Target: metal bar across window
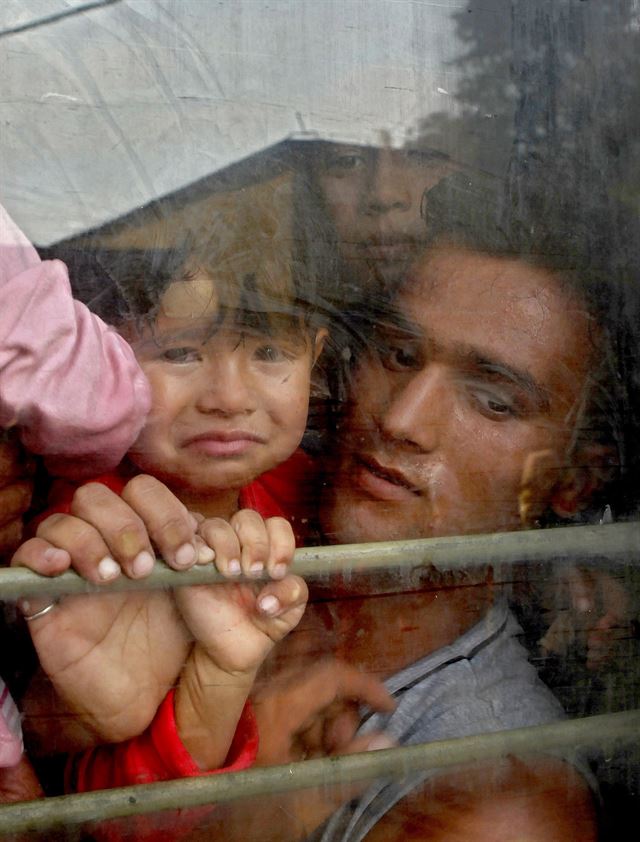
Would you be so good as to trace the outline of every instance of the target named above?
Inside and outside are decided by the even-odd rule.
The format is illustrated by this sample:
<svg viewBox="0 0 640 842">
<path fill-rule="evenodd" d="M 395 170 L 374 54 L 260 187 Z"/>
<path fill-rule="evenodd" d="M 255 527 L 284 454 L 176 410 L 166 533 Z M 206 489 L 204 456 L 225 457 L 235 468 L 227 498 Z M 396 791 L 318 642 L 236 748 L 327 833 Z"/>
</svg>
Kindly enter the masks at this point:
<svg viewBox="0 0 640 842">
<path fill-rule="evenodd" d="M 615 746 L 637 740 L 640 732 L 640 710 L 584 718 L 544 725 L 354 755 L 316 759 L 287 765 L 251 769 L 247 771 L 51 798 L 0 807 L 0 834 L 43 831 L 117 818 L 240 800 L 261 795 L 269 795 L 320 786 L 337 785 L 383 777 L 403 776 L 428 770 L 493 759 L 512 754 L 562 753 L 566 756 L 585 747 L 611 750 Z"/>
<path fill-rule="evenodd" d="M 116 818 L 203 806 L 315 787 L 405 775 L 472 762 L 490 760 L 510 754 L 562 753 L 564 757 L 583 749 L 610 750 L 621 744 L 637 743 L 640 732 L 640 710 L 570 720 L 544 725 L 349 756 L 316 759 L 277 767 L 257 768 L 235 773 L 43 799 L 0 807 L 0 834 L 53 831 Z M 640 523 L 593 525 L 482 535 L 309 548 L 296 551 L 295 568 L 306 580 L 326 583 L 327 577 L 361 572 L 390 570 L 405 571 L 431 564 L 442 572 L 469 569 L 487 564 L 509 567 L 517 563 L 547 562 L 599 566 L 604 563 L 625 566 L 637 564 L 640 553 Z M 23 596 L 73 594 L 112 590 L 162 588 L 224 581 L 211 565 L 177 573 L 159 561 L 150 577 L 140 582 L 123 577 L 107 586 L 95 587 L 71 571 L 51 580 L 20 568 L 0 570 L 0 598 L 7 601 Z"/>
<path fill-rule="evenodd" d="M 453 571 L 469 569 L 487 564 L 506 567 L 519 563 L 550 562 L 566 565 L 574 564 L 600 566 L 605 562 L 626 566 L 637 563 L 640 558 L 640 523 L 630 522 L 592 526 L 566 527 L 480 535 L 306 548 L 297 550 L 295 556 L 295 571 L 311 582 L 333 575 L 367 571 L 406 570 L 431 564 L 440 571 Z M 0 570 L 0 599 L 8 601 L 24 596 L 72 594 L 121 590 L 145 590 L 225 581 L 212 565 L 196 566 L 185 572 L 175 571 L 159 562 L 151 575 L 143 580 L 132 580 L 122 576 L 108 585 L 92 585 L 71 570 L 55 578 L 42 577 L 22 568 Z"/>
</svg>

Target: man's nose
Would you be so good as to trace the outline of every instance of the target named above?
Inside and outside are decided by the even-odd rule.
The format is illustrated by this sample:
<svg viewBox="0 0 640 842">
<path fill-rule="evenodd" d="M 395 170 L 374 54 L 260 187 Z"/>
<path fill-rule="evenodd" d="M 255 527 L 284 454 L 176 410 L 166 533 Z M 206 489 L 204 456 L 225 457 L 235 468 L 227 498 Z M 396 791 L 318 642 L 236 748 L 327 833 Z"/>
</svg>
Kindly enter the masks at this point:
<svg viewBox="0 0 640 842">
<path fill-rule="evenodd" d="M 453 417 L 453 404 L 445 373 L 440 367 L 433 365 L 418 372 L 392 389 L 387 405 L 380 422 L 383 435 L 394 442 L 421 452 L 432 452 L 440 446 Z"/>
<path fill-rule="evenodd" d="M 243 361 L 234 354 L 226 355 L 222 354 L 208 365 L 203 367 L 196 404 L 199 411 L 212 414 L 219 414 L 224 416 L 249 414 L 256 410 L 256 400 L 251 375 Z"/>
<path fill-rule="evenodd" d="M 411 190 L 403 160 L 394 150 L 380 149 L 370 163 L 363 209 L 366 215 L 374 216 L 392 211 L 408 211 L 411 206 Z"/>
</svg>

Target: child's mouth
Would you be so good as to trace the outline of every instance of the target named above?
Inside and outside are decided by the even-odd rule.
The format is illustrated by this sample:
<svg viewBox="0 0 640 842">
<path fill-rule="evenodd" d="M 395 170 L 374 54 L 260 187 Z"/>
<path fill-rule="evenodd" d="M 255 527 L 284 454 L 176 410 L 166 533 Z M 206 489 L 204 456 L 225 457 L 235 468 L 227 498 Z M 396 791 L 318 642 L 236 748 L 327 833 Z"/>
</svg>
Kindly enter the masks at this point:
<svg viewBox="0 0 640 842">
<path fill-rule="evenodd" d="M 226 432 L 206 433 L 187 440 L 185 446 L 205 455 L 215 457 L 230 457 L 242 455 L 257 444 L 263 443 L 263 438 L 247 431 L 234 430 Z"/>
</svg>

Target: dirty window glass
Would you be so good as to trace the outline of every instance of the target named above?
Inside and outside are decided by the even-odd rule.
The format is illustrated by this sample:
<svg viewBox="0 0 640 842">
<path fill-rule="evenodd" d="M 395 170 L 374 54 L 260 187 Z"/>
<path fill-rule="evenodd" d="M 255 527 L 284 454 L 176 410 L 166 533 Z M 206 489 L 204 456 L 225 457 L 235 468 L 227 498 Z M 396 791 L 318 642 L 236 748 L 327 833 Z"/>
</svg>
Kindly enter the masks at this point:
<svg viewBox="0 0 640 842">
<path fill-rule="evenodd" d="M 640 575 L 639 570 L 640 268 L 640 5 L 637 0 L 349 0 L 339 3 L 245 0 L 9 0 L 0 9 L 3 90 L 0 187 L 0 598 L 3 604 L 0 715 L 0 826 L 3 838 L 297 840 L 627 840 L 640 804 Z"/>
</svg>

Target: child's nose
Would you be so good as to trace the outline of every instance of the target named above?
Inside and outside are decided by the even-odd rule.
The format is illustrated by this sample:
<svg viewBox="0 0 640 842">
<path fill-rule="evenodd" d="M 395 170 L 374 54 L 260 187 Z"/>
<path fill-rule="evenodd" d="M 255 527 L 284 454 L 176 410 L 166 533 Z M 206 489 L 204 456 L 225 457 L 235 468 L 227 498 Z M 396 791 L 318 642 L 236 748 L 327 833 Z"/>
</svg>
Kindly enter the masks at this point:
<svg viewBox="0 0 640 842">
<path fill-rule="evenodd" d="M 222 415 L 248 414 L 256 410 L 255 391 L 252 386 L 250 376 L 242 362 L 232 357 L 228 359 L 217 360 L 214 364 L 203 368 L 201 386 L 197 401 L 197 407 L 201 412 L 212 413 L 218 413 Z"/>
</svg>

